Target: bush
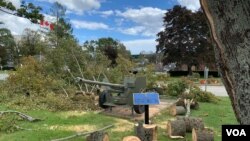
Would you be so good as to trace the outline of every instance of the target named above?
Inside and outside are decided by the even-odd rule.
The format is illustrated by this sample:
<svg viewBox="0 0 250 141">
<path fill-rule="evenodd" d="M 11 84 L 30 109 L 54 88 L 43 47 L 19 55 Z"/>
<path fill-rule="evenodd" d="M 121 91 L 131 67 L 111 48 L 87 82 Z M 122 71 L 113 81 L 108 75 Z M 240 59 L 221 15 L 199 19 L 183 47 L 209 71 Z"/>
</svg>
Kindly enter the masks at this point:
<svg viewBox="0 0 250 141">
<path fill-rule="evenodd" d="M 203 91 L 199 88 L 195 88 L 191 90 L 190 93 L 195 97 L 193 98 L 200 102 L 208 102 L 217 103 L 219 100 L 215 95 L 210 92 L 207 92 Z"/>
<path fill-rule="evenodd" d="M 167 94 L 171 96 L 179 96 L 183 94 L 186 89 L 187 89 L 189 85 L 188 84 L 185 80 L 178 80 L 173 82 L 172 82 L 168 84 L 167 90 Z"/>
</svg>

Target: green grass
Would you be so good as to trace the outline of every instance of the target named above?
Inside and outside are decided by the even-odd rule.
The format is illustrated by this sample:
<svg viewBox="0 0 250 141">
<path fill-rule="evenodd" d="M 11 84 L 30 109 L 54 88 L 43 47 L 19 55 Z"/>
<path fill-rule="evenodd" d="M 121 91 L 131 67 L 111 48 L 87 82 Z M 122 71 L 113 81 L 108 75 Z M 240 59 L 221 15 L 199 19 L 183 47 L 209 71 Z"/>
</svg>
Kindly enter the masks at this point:
<svg viewBox="0 0 250 141">
<path fill-rule="evenodd" d="M 60 112 L 38 111 L 26 111 L 18 110 L 32 116 L 43 119 L 43 121 L 32 123 L 25 121 L 18 121 L 17 125 L 24 128 L 37 129 L 32 131 L 22 130 L 17 131 L 13 133 L 0 133 L 0 141 L 38 141 L 49 140 L 67 136 L 75 134 L 80 128 L 84 132 L 93 130 L 101 128 L 107 125 L 113 124 L 116 126 L 111 129 L 106 130 L 109 134 L 111 141 L 120 141 L 125 136 L 134 135 L 133 130 L 133 122 L 122 119 L 107 116 L 100 114 L 96 112 L 85 112 L 81 114 L 71 114 L 74 113 L 79 113 L 77 112 L 72 112 L 70 115 L 69 112 Z M 215 132 L 215 141 L 221 141 L 221 125 L 224 124 L 237 124 L 237 123 L 232 110 L 229 99 L 224 96 L 218 104 L 206 103 L 200 103 L 200 110 L 191 110 L 191 116 L 201 117 L 204 121 L 206 126 L 212 128 Z M 164 110 L 159 116 L 153 118 L 152 121 L 158 125 L 158 141 L 172 141 L 166 135 L 166 121 L 171 118 L 168 114 L 168 110 Z M 71 140 L 72 141 L 84 140 L 82 136 Z M 5 106 L 1 105 L 0 110 L 6 110 L 9 109 Z M 191 140 L 191 134 L 189 133 L 186 137 L 187 140 Z"/>
</svg>

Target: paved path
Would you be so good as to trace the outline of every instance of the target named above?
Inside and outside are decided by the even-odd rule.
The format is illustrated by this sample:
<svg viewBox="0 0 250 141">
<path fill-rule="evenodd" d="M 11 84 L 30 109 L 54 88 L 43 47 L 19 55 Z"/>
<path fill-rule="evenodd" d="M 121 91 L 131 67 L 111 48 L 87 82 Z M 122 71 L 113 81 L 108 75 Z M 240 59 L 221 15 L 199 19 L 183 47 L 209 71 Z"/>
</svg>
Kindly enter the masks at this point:
<svg viewBox="0 0 250 141">
<path fill-rule="evenodd" d="M 219 96 L 228 96 L 227 93 L 227 92 L 224 86 L 207 86 L 207 91 L 212 92 L 214 95 Z M 201 86 L 199 87 L 203 90 L 205 90 L 205 86 Z"/>
<path fill-rule="evenodd" d="M 0 80 L 6 80 L 9 75 L 7 74 L 0 74 Z"/>
</svg>

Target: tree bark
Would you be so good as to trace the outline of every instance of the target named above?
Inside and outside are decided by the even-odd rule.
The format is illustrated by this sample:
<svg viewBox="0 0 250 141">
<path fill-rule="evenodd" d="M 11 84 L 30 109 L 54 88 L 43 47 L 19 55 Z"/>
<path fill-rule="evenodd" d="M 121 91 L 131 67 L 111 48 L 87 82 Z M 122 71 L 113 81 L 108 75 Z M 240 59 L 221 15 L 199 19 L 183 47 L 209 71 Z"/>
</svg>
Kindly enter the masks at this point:
<svg viewBox="0 0 250 141">
<path fill-rule="evenodd" d="M 109 137 L 107 133 L 105 133 L 102 131 L 97 131 L 92 133 L 88 136 L 87 136 L 86 140 L 89 141 L 109 141 Z"/>
<path fill-rule="evenodd" d="M 180 136 L 184 137 L 186 132 L 186 126 L 184 120 L 177 120 L 173 121 L 168 121 L 167 128 L 167 133 L 170 137 L 171 139 L 171 136 Z"/>
<path fill-rule="evenodd" d="M 122 141 L 141 141 L 138 137 L 134 136 L 126 136 L 128 137 L 124 137 Z"/>
<path fill-rule="evenodd" d="M 249 57 L 250 51 L 250 1 L 234 0 L 200 0 L 202 8 L 205 13 L 209 23 L 211 31 L 212 37 L 216 45 L 215 48 L 215 55 L 222 78 L 227 91 L 231 101 L 233 109 L 235 113 L 237 119 L 240 124 L 250 124 L 250 61 Z"/>
<path fill-rule="evenodd" d="M 143 141 L 157 141 L 157 126 L 153 124 L 151 125 L 139 123 L 140 124 L 136 124 L 135 127 L 135 131 L 137 138 L 138 136 L 140 140 Z"/>
<path fill-rule="evenodd" d="M 204 124 L 202 119 L 201 118 L 191 117 L 177 117 L 177 120 L 184 120 L 186 128 L 186 132 L 192 132 L 192 130 L 193 128 L 198 129 L 204 129 Z"/>
<path fill-rule="evenodd" d="M 194 99 L 190 106 L 191 109 L 195 109 L 195 110 L 199 109 L 199 103 L 196 101 Z M 177 106 L 181 106 L 185 107 L 184 98 L 180 98 L 175 104 Z"/>
<path fill-rule="evenodd" d="M 214 135 L 213 131 L 209 129 L 205 129 L 201 130 L 193 129 L 192 132 L 192 141 L 214 141 Z"/>
<path fill-rule="evenodd" d="M 186 109 L 182 106 L 178 106 L 172 105 L 174 106 L 171 106 L 169 111 L 170 115 L 174 116 L 179 115 L 185 115 L 186 111 Z"/>
</svg>

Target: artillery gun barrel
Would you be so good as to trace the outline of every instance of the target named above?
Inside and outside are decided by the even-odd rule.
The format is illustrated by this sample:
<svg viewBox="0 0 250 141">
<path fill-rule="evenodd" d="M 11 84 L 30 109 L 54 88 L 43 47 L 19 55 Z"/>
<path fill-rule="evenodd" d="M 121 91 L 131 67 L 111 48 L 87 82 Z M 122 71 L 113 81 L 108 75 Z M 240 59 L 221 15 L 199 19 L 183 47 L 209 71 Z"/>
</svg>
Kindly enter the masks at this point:
<svg viewBox="0 0 250 141">
<path fill-rule="evenodd" d="M 94 84 L 98 85 L 107 86 L 118 88 L 125 88 L 125 86 L 121 84 L 116 84 L 104 82 L 94 81 L 85 79 L 78 77 L 76 78 L 81 82 L 89 84 Z"/>
</svg>

